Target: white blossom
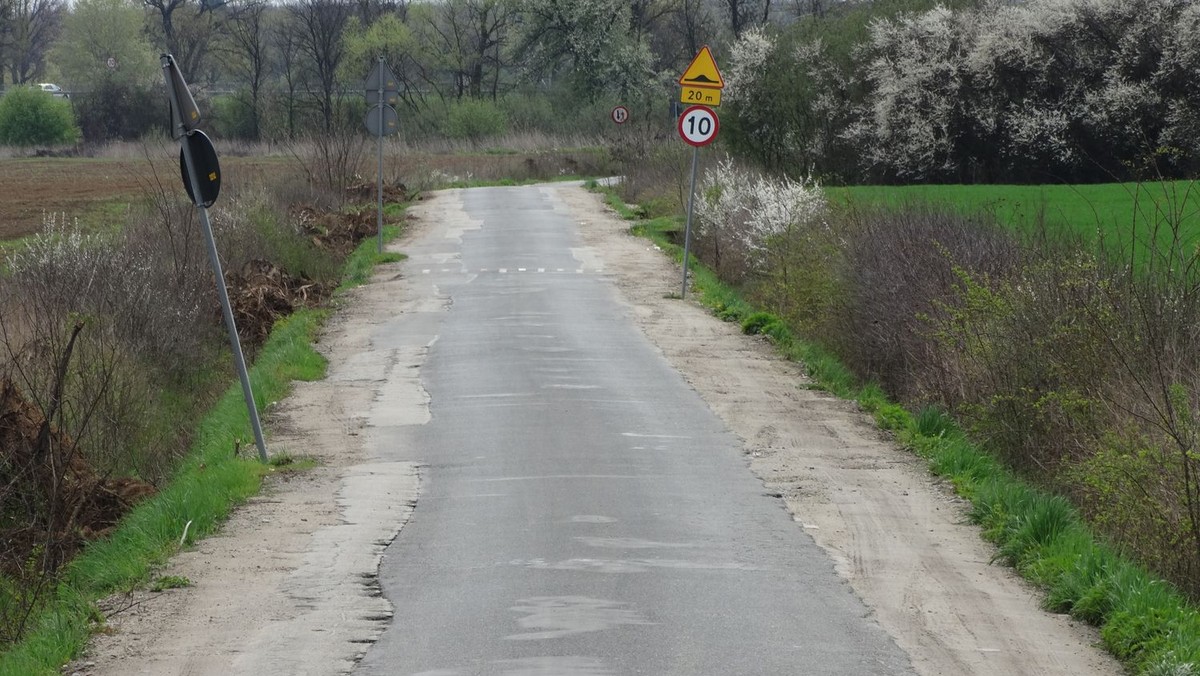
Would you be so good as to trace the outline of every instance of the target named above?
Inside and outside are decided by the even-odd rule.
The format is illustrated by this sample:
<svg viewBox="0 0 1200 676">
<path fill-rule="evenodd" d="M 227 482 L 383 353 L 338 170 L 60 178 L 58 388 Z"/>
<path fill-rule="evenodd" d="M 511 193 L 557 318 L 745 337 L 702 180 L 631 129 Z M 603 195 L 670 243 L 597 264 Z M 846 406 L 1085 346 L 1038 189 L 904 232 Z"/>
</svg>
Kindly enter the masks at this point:
<svg viewBox="0 0 1200 676">
<path fill-rule="evenodd" d="M 763 264 L 772 240 L 780 236 L 803 236 L 806 230 L 828 228 L 826 220 L 828 207 L 823 191 L 811 177 L 798 181 L 787 178 L 773 178 L 749 171 L 739 166 L 729 157 L 704 173 L 696 205 L 696 231 L 698 237 L 713 237 L 721 240 L 738 242 L 748 251 L 752 265 L 759 266 Z"/>
<path fill-rule="evenodd" d="M 751 101 L 757 88 L 756 78 L 763 72 L 763 68 L 773 54 L 775 47 L 774 39 L 761 27 L 755 27 L 744 32 L 740 38 L 732 45 L 729 65 L 723 74 L 726 85 L 722 95 L 731 102 Z"/>
</svg>

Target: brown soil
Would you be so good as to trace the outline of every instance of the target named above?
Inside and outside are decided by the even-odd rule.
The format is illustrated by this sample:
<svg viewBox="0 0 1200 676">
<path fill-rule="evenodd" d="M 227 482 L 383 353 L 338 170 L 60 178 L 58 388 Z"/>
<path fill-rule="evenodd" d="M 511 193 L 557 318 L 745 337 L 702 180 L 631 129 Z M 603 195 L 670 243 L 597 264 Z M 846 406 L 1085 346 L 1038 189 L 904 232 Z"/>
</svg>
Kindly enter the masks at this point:
<svg viewBox="0 0 1200 676">
<path fill-rule="evenodd" d="M 153 163 L 144 157 L 121 158 L 45 157 L 0 159 L 0 242 L 40 232 L 45 214 L 65 214 L 66 218 L 87 217 L 140 199 L 149 190 L 183 191 L 174 148 L 153 148 Z M 497 180 L 504 178 L 550 178 L 566 173 L 602 174 L 605 170 L 596 166 L 600 159 L 591 153 L 557 152 L 528 155 L 406 154 L 387 157 L 386 175 L 420 177 L 437 171 L 458 179 Z M 243 186 L 262 183 L 265 177 L 274 180 L 282 174 L 300 176 L 302 171 L 293 157 L 241 157 L 221 155 L 222 185 Z M 373 180 L 348 187 L 350 199 L 372 204 L 376 198 Z M 404 183 L 385 185 L 385 197 L 390 201 L 405 201 L 411 194 Z M 374 161 L 363 167 L 363 176 L 375 176 Z"/>
<path fill-rule="evenodd" d="M 302 205 L 292 208 L 291 215 L 309 236 L 315 246 L 331 251 L 340 256 L 348 255 L 362 240 L 377 233 L 377 213 L 375 209 L 362 209 L 345 212 L 329 212 L 312 205 Z"/>
<path fill-rule="evenodd" d="M 42 229 L 44 214 L 65 214 L 69 218 L 81 217 L 108 204 L 136 201 L 160 181 L 167 190 L 177 188 L 182 195 L 182 183 L 172 157 L 154 159 L 158 169 L 144 158 L 34 158 L 0 159 L 0 183 L 4 197 L 0 201 L 0 241 L 34 234 Z M 221 159 L 224 185 L 243 185 L 256 183 L 254 178 L 278 173 L 289 161 L 284 158 L 251 158 L 232 157 Z"/>
<path fill-rule="evenodd" d="M 143 481 L 126 477 L 101 477 L 91 468 L 73 440 L 47 425 L 43 412 L 26 398 L 11 380 L 0 377 L 0 515 L 4 515 L 0 523 L 0 570 L 18 577 L 41 547 L 43 558 L 37 567 L 41 570 L 54 570 L 67 561 L 85 541 L 106 535 L 132 506 L 155 492 L 155 488 Z"/>
<path fill-rule="evenodd" d="M 378 185 L 374 182 L 363 182 L 346 187 L 346 196 L 353 201 L 360 202 L 375 202 L 378 198 Z M 384 184 L 383 197 L 385 202 L 396 203 L 406 202 L 412 195 L 403 183 Z"/>
<path fill-rule="evenodd" d="M 292 276 L 268 261 L 255 259 L 244 264 L 240 270 L 225 273 L 232 307 L 240 336 L 244 344 L 252 347 L 264 344 L 272 327 L 276 321 L 291 314 L 300 308 L 318 305 L 329 295 L 329 288 L 306 278 Z"/>
</svg>

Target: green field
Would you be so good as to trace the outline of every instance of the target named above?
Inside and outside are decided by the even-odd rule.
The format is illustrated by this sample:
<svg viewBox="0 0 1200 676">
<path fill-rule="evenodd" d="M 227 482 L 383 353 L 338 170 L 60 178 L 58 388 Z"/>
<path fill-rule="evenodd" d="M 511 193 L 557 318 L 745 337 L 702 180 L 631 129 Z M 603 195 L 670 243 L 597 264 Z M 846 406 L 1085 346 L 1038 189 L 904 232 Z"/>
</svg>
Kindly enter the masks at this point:
<svg viewBox="0 0 1200 676">
<path fill-rule="evenodd" d="M 1102 238 L 1111 243 L 1146 242 L 1154 227 L 1158 228 L 1160 243 L 1171 237 L 1171 223 L 1180 223 L 1180 236 L 1190 252 L 1200 240 L 1200 184 L 1192 180 L 1143 184 L 1125 183 L 1081 185 L 939 185 L 828 187 L 826 191 L 832 205 L 855 208 L 894 207 L 930 204 L 943 206 L 966 213 L 984 212 L 992 215 L 1001 223 L 1022 231 L 1034 231 L 1043 220 L 1049 232 L 1071 230 L 1090 239 Z"/>
</svg>

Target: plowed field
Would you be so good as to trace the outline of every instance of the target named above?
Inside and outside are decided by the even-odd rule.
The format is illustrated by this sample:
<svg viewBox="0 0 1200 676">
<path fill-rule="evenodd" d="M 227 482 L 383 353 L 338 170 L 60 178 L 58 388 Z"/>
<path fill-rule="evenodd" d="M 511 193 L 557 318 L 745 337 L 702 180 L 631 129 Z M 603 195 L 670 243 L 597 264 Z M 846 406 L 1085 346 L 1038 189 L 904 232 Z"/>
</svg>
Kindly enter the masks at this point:
<svg viewBox="0 0 1200 676">
<path fill-rule="evenodd" d="M 147 188 L 161 181 L 166 190 L 183 190 L 176 160 L 169 158 L 156 159 L 153 163 L 144 158 L 19 158 L 0 160 L 0 241 L 33 234 L 41 229 L 44 213 L 60 213 L 71 219 L 85 216 L 105 203 L 137 201 Z M 221 159 L 223 186 L 229 186 L 265 175 L 269 167 L 272 172 L 296 170 L 296 165 L 285 158 L 252 158 L 233 157 Z"/>
</svg>

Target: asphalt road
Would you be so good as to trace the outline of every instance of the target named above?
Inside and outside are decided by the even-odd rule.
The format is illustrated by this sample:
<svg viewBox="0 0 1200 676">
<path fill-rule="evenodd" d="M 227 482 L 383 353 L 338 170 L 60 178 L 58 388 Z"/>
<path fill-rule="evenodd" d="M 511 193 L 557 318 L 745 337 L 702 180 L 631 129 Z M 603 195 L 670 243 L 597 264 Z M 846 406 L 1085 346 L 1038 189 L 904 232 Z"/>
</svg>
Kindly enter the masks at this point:
<svg viewBox="0 0 1200 676">
<path fill-rule="evenodd" d="M 379 581 L 396 614 L 379 641 L 370 648 L 355 674 L 539 674 L 559 676 L 617 674 L 909 674 L 908 660 L 834 572 L 831 562 L 748 470 L 739 442 L 634 326 L 597 259 L 578 249 L 577 226 L 548 187 L 480 188 L 456 193 L 473 225 L 465 229 L 435 228 L 409 247 L 404 271 L 429 298 L 430 310 L 388 320 L 373 338 L 376 349 L 429 350 L 418 375 L 430 401 L 428 419 L 375 417 L 370 441 L 382 459 L 421 462 L 422 491 L 411 519 L 386 552 Z"/>
</svg>

